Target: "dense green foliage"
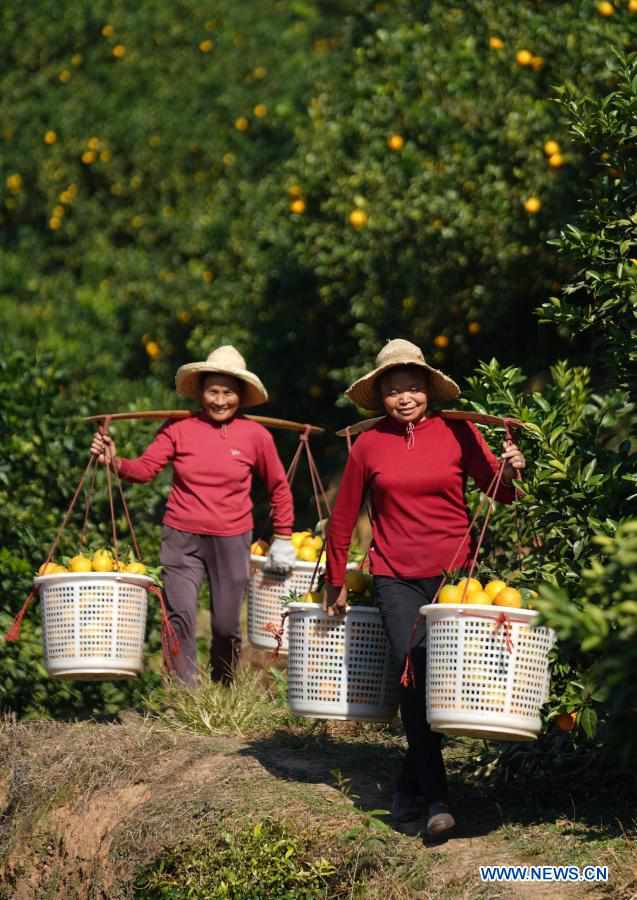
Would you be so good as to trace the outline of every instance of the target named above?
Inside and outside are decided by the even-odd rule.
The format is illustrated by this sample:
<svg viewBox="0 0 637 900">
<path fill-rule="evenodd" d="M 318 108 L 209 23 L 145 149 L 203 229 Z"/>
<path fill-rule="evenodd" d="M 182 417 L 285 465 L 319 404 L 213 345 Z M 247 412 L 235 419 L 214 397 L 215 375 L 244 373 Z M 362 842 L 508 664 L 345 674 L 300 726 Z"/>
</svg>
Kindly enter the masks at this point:
<svg viewBox="0 0 637 900">
<path fill-rule="evenodd" d="M 634 713 L 631 613 L 635 584 L 622 574 L 630 563 L 635 491 L 635 301 L 636 293 L 634 116 L 637 105 L 637 16 L 632 3 L 556 2 L 332 2 L 328 0 L 235 4 L 224 1 L 78 4 L 65 12 L 41 0 L 0 11 L 4 115 L 1 135 L 0 357 L 0 553 L 3 626 L 7 624 L 55 532 L 85 462 L 89 431 L 68 422 L 73 416 L 122 407 L 175 405 L 170 386 L 177 365 L 232 340 L 272 390 L 274 413 L 335 425 L 351 421 L 352 410 L 334 408 L 343 386 L 370 361 L 386 337 L 413 337 L 432 360 L 458 379 L 473 371 L 466 402 L 478 409 L 520 417 L 531 425 L 520 437 L 530 464 L 518 510 L 500 509 L 494 517 L 484 562 L 534 588 L 545 582 L 540 606 L 562 638 L 553 710 L 577 708 L 582 726 L 591 735 L 598 712 L 616 735 Z M 0 647 L 6 672 L 0 703 L 23 714 L 112 711 L 136 699 L 137 689 L 74 687 L 47 682 L 40 664 L 38 613 L 26 623 L 22 644 Z M 130 489 L 132 508 L 148 557 L 154 556 L 165 481 Z M 153 429 L 138 424 L 114 430 L 123 455 L 138 452 Z M 344 446 L 326 439 L 320 462 L 326 472 L 339 469 Z M 94 512 L 94 539 L 109 542 L 103 492 Z M 311 515 L 303 497 L 298 507 L 301 527 Z M 63 548 L 76 550 L 77 521 Z M 286 460 L 293 444 L 280 442 Z"/>
<path fill-rule="evenodd" d="M 600 102 L 573 88 L 563 91 L 562 107 L 570 119 L 572 133 L 596 167 L 596 177 L 582 193 L 581 202 L 582 210 L 577 222 L 564 230 L 556 244 L 561 253 L 574 260 L 577 266 L 577 275 L 561 295 L 542 306 L 542 317 L 571 335 L 586 335 L 599 385 L 629 392 L 625 395 L 635 401 L 637 389 L 637 264 L 635 238 L 637 226 L 637 159 L 634 148 L 635 118 L 637 111 L 637 60 L 634 56 L 629 63 L 615 62 L 613 82 L 616 88 Z"/>
<path fill-rule="evenodd" d="M 574 269 L 570 260 L 559 263 L 545 244 L 573 214 L 577 198 L 595 170 L 594 160 L 570 147 L 554 96 L 556 84 L 573 83 L 593 96 L 603 95 L 614 77 L 608 65 L 612 47 L 634 47 L 637 21 L 622 4 L 611 17 L 599 15 L 594 3 L 566 2 L 509 5 L 488 0 L 459 4 L 414 2 L 334 4 L 319 0 L 268 5 L 186 0 L 177 7 L 155 0 L 132 11 L 124 2 L 82 4 L 59 16 L 44 1 L 3 10 L 0 44 L 5 71 L 2 169 L 4 246 L 0 258 L 3 329 L 26 343 L 53 350 L 103 389 L 119 375 L 135 378 L 152 372 L 169 384 L 176 365 L 230 338 L 239 345 L 272 389 L 278 411 L 293 417 L 312 397 L 314 417 L 334 421 L 333 401 L 346 381 L 387 337 L 409 333 L 458 377 L 472 369 L 476 356 L 539 365 L 551 360 L 557 339 L 536 329 L 531 310 Z M 547 140 L 559 141 L 560 153 L 545 153 Z M 538 211 L 526 210 L 529 197 L 540 201 Z M 121 403 L 122 395 L 107 391 L 108 402 Z"/>
<path fill-rule="evenodd" d="M 579 723 L 591 737 L 602 714 L 604 737 L 622 745 L 627 755 L 634 749 L 637 716 L 636 659 L 634 646 L 636 489 L 637 485 L 637 371 L 635 354 L 637 287 L 633 274 L 635 187 L 632 146 L 633 114 L 637 100 L 637 60 L 616 63 L 615 90 L 597 103 L 573 88 L 563 100 L 574 130 L 588 155 L 601 161 L 602 170 L 582 199 L 582 211 L 576 223 L 565 228 L 557 244 L 562 253 L 575 256 L 578 267 L 571 284 L 542 308 L 542 316 L 570 329 L 573 335 L 590 334 L 592 366 L 604 393 L 593 390 L 590 370 L 560 364 L 552 369 L 552 384 L 541 393 L 521 393 L 523 378 L 519 370 L 500 368 L 494 361 L 471 380 L 473 405 L 480 409 L 510 411 L 531 424 L 530 465 L 523 498 L 517 505 L 521 517 L 520 540 L 525 552 L 518 571 L 535 585 L 546 582 L 537 605 L 560 638 L 559 678 L 554 686 L 556 712 L 577 710 Z M 495 544 L 492 553 L 497 555 L 498 535 L 516 533 L 511 511 L 500 510 L 494 522 Z"/>
<path fill-rule="evenodd" d="M 592 734 L 600 708 L 604 714 L 605 733 L 613 745 L 620 744 L 626 763 L 634 752 L 637 717 L 637 660 L 634 643 L 637 583 L 635 579 L 635 530 L 637 526 L 637 355 L 635 351 L 637 308 L 634 249 L 636 188 L 634 150 L 634 112 L 637 107 L 637 58 L 625 62 L 617 61 L 616 89 L 597 103 L 580 91 L 572 90 L 564 102 L 571 119 L 573 131 L 592 158 L 596 155 L 609 170 L 595 180 L 583 199 L 583 213 L 576 225 L 562 233 L 558 247 L 578 260 L 578 275 L 561 297 L 542 307 L 547 319 L 569 327 L 573 333 L 590 335 L 594 358 L 602 376 L 604 395 L 595 399 L 598 433 L 592 445 L 603 452 L 588 464 L 588 481 L 602 488 L 599 501 L 581 535 L 582 566 L 580 583 L 545 591 L 542 609 L 559 634 L 564 658 L 570 659 L 579 674 L 575 686 L 566 692 L 584 702 L 585 718 L 580 722 Z M 577 454 L 583 460 L 592 448 L 583 446 Z"/>
<path fill-rule="evenodd" d="M 81 405 L 71 396 L 69 373 L 46 361 L 36 364 L 24 354 L 16 353 L 0 361 L 0 633 L 4 634 L 29 592 L 36 569 L 45 560 L 88 459 L 89 429 L 76 418 L 87 411 L 95 400 L 87 393 Z M 42 645 L 39 609 L 36 603 L 23 622 L 20 642 L 10 644 L 0 639 L 0 666 L 4 675 L 0 682 L 0 708 L 12 710 L 21 715 L 99 715 L 116 713 L 123 705 L 135 704 L 151 685 L 158 683 L 156 674 L 151 673 L 133 682 L 93 685 L 56 681 L 47 677 L 42 661 Z M 160 502 L 163 490 L 160 484 L 145 491 L 127 491 L 133 521 L 139 524 L 139 541 L 150 562 L 157 556 L 157 533 L 152 527 L 154 504 Z M 110 545 L 110 517 L 107 510 L 103 473 L 99 473 L 87 534 L 90 546 Z M 79 540 L 86 500 L 86 491 L 79 497 L 76 511 L 63 532 L 57 559 L 80 552 Z M 156 611 L 151 601 L 149 650 L 157 650 L 158 640 Z M 117 523 L 120 536 L 127 542 L 126 522 L 119 505 Z"/>
<path fill-rule="evenodd" d="M 433 3 L 405 5 L 393 16 L 387 4 L 370 14 L 368 31 L 359 32 L 340 70 L 316 84 L 294 156 L 277 171 L 246 199 L 248 213 L 233 228 L 242 251 L 242 268 L 217 286 L 234 293 L 238 278 L 243 286 L 238 296 L 252 298 L 246 313 L 257 353 L 265 322 L 277 327 L 267 332 L 268 346 L 284 352 L 288 365 L 277 377 L 287 379 L 296 360 L 300 304 L 303 308 L 305 378 L 312 397 L 335 396 L 330 377 L 340 386 L 359 373 L 387 337 L 409 334 L 457 376 L 470 370 L 477 355 L 541 366 L 555 349 L 550 333 L 537 334 L 533 307 L 573 271 L 569 260 L 560 263 L 545 244 L 574 214 L 578 195 L 594 171 L 591 160 L 569 147 L 558 107 L 551 101 L 552 85 L 572 78 L 594 95 L 608 90 L 608 38 L 618 44 L 634 42 L 631 20 L 605 22 L 585 3 L 507 5 L 487 2 L 460 4 Z M 282 187 L 300 190 L 306 208 L 302 214 L 286 216 L 289 200 Z M 202 326 L 194 332 L 189 346 L 202 351 L 208 338 Z M 536 65 L 518 65 L 516 54 L 527 47 Z M 549 155 L 544 148 L 549 140 L 558 141 L 563 150 Z M 308 333 L 315 330 L 322 338 L 316 349 Z M 490 38 L 498 38 L 502 46 L 490 47 Z M 290 303 L 291 288 L 300 298 Z"/>
<path fill-rule="evenodd" d="M 574 710 L 589 737 L 594 735 L 599 712 L 615 738 L 624 741 L 626 718 L 635 717 L 636 710 L 632 678 L 618 679 L 618 672 L 634 672 L 633 634 L 626 620 L 629 607 L 623 606 L 636 591 L 625 548 L 627 534 L 616 547 L 614 535 L 622 533 L 621 519 L 629 513 L 634 502 L 635 456 L 634 443 L 619 436 L 635 433 L 637 423 L 633 405 L 620 390 L 602 396 L 593 393 L 589 370 L 558 364 L 551 369 L 551 382 L 541 393 L 521 390 L 526 380 L 518 368 L 502 368 L 494 361 L 482 365 L 470 382 L 469 399 L 473 408 L 517 416 L 529 425 L 518 437 L 529 461 L 521 496 L 513 507 L 497 507 L 488 530 L 482 566 L 528 589 L 540 590 L 541 597 L 533 603 L 559 635 L 559 652 L 554 669 L 551 715 Z M 599 560 L 601 546 L 607 546 L 613 562 L 606 565 Z M 605 599 L 593 606 L 589 597 L 602 595 Z"/>
<path fill-rule="evenodd" d="M 320 4 L 271 4 L 266 17 L 256 15 L 258 6 L 215 2 L 168 4 L 155 1 L 133 10 L 125 3 L 76 4 L 61 16 L 47 2 L 3 8 L 0 36 L 4 69 L 3 226 L 6 236 L 2 259 L 3 324 L 19 337 L 60 353 L 80 371 L 106 382 L 119 373 L 134 377 L 153 369 L 172 375 L 175 361 L 185 361 L 187 335 L 219 306 L 215 284 L 220 266 L 237 266 L 229 230 L 242 213 L 242 194 L 292 148 L 295 117 L 302 112 L 308 77 L 322 65 L 320 52 L 311 71 L 304 64 L 324 23 L 318 19 Z M 233 312 L 228 326 L 241 318 Z"/>
</svg>

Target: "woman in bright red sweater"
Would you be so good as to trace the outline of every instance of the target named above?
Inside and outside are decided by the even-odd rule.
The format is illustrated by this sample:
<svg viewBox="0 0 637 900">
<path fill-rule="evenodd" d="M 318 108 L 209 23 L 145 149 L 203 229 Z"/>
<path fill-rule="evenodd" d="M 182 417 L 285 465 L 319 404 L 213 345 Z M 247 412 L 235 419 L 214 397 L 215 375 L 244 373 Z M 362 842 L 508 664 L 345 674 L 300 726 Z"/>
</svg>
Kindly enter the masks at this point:
<svg viewBox="0 0 637 900">
<path fill-rule="evenodd" d="M 293 522 L 293 501 L 287 478 L 270 433 L 262 425 L 238 415 L 240 406 L 252 406 L 266 402 L 269 394 L 257 376 L 247 370 L 243 357 L 230 345 L 214 350 L 205 362 L 183 365 L 176 374 L 176 393 L 199 400 L 202 409 L 197 415 L 164 424 L 141 456 L 134 459 L 120 459 L 111 437 L 96 433 L 90 450 L 103 463 L 114 463 L 122 478 L 135 482 L 149 482 L 170 462 L 173 468 L 173 480 L 163 520 L 160 560 L 170 620 L 180 641 L 180 653 L 173 659 L 174 673 L 183 682 L 193 684 L 197 675 L 196 648 L 197 592 L 205 576 L 209 584 L 212 624 L 211 675 L 214 681 L 231 682 L 241 650 L 240 610 L 249 574 L 249 554 L 253 527 L 251 489 L 254 471 L 264 482 L 271 500 L 274 536 L 265 567 L 280 572 L 290 571 L 296 556 L 290 539 Z"/>
<path fill-rule="evenodd" d="M 464 495 L 467 477 L 471 477 L 479 488 L 486 491 L 500 463 L 472 423 L 446 419 L 428 410 L 429 401 L 449 402 L 459 397 L 459 388 L 450 378 L 427 364 L 418 346 L 401 339 L 390 341 L 377 356 L 375 369 L 354 383 L 346 393 L 359 407 L 386 412 L 386 417 L 356 439 L 344 473 L 329 524 L 327 540 L 327 568 L 323 604 L 329 614 L 342 613 L 346 604 L 345 572 L 351 535 L 366 494 L 371 504 L 372 537 L 369 555 L 375 593 L 397 670 L 401 671 L 419 607 L 430 603 L 465 534 L 470 521 Z M 416 684 L 400 690 L 400 710 L 409 746 L 394 795 L 393 812 L 395 820 L 402 823 L 426 814 L 428 836 L 437 838 L 456 825 L 448 807 L 446 776 L 440 747 L 441 735 L 431 731 L 426 721 L 425 654 L 425 624 L 419 625 L 411 650 Z M 514 498 L 513 477 L 525 466 L 523 455 L 513 443 L 506 442 L 502 456 L 506 463 L 496 499 L 509 504 Z M 459 569 L 469 563 L 472 548 L 469 542 L 456 563 Z"/>
</svg>

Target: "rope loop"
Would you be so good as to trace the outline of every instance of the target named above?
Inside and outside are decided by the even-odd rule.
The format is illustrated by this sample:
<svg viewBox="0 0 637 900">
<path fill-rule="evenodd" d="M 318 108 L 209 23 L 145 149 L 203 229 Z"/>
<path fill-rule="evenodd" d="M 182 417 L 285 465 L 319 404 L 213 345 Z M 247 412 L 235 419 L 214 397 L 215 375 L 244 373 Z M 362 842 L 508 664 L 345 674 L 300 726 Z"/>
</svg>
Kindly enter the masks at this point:
<svg viewBox="0 0 637 900">
<path fill-rule="evenodd" d="M 441 590 L 445 585 L 463 546 L 470 536 L 474 525 L 483 507 L 488 505 L 485 517 L 471 562 L 461 601 L 463 602 L 468 589 L 469 580 L 473 575 L 489 521 L 495 505 L 495 498 L 501 483 L 506 462 L 501 460 L 496 472 L 483 495 L 450 563 L 449 567 L 443 576 L 431 602 L 433 604 L 437 603 Z M 413 643 L 417 627 L 423 617 L 419 613 L 413 626 L 406 653 L 404 667 L 400 682 L 405 687 L 414 686 L 413 664 L 411 658 Z M 501 612 L 496 621 L 495 633 L 503 626 L 505 645 L 508 651 L 512 652 L 512 644 L 510 634 L 510 621 L 505 614 Z M 510 428 L 507 420 L 505 420 L 505 427 L 510 440 Z"/>
<path fill-rule="evenodd" d="M 272 635 L 276 643 L 276 647 L 273 652 L 273 656 L 277 658 L 280 652 L 283 640 L 285 624 L 286 619 L 289 615 L 289 611 L 287 610 L 282 613 L 280 625 L 278 626 L 273 623 L 266 623 L 263 629 Z"/>
<path fill-rule="evenodd" d="M 83 521 L 80 533 L 80 544 L 85 545 L 88 521 L 95 485 L 97 469 L 97 457 L 89 453 L 89 458 L 60 524 L 40 571 L 51 562 L 60 543 L 61 538 L 85 483 L 90 475 L 85 502 Z M 113 493 L 112 476 L 114 472 L 118 486 L 127 522 L 130 529 L 131 537 L 138 560 L 142 559 L 141 553 L 125 498 L 119 474 L 112 461 L 105 465 L 113 545 L 116 566 L 119 568 L 119 549 Z M 38 594 L 38 587 L 34 585 L 29 595 L 5 635 L 6 641 L 16 641 L 20 638 L 21 625 L 26 613 Z M 99 432 L 103 435 L 107 435 L 112 417 L 107 415 L 100 423 Z"/>
</svg>

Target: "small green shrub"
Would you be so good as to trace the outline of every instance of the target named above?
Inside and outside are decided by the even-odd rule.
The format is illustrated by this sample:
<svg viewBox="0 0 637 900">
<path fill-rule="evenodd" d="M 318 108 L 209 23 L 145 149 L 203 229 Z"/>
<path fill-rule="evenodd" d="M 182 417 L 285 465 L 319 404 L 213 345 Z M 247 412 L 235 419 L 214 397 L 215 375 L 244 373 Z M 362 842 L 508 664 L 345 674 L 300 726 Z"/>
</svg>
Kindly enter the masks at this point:
<svg viewBox="0 0 637 900">
<path fill-rule="evenodd" d="M 206 836 L 196 844 L 187 843 L 170 850 L 159 860 L 139 875 L 135 885 L 135 900 L 274 900 L 312 900 L 330 896 L 329 886 L 337 874 L 337 867 L 324 857 L 312 858 L 309 851 L 310 843 L 308 836 L 269 819 L 246 825 L 238 831 L 220 831 Z"/>
</svg>

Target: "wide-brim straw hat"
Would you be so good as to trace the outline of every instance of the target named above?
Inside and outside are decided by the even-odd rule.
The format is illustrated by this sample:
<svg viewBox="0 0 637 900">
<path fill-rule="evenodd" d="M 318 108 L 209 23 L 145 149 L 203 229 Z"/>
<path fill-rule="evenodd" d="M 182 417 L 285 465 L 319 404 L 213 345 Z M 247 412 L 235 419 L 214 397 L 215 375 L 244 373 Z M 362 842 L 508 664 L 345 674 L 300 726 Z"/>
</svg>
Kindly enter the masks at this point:
<svg viewBox="0 0 637 900">
<path fill-rule="evenodd" d="M 176 390 L 179 395 L 195 399 L 200 399 L 201 391 L 201 374 L 213 373 L 226 374 L 242 381 L 241 406 L 256 406 L 268 401 L 268 392 L 258 376 L 247 369 L 245 359 L 232 345 L 223 345 L 211 352 L 205 361 L 186 364 L 178 369 L 175 379 Z"/>
<path fill-rule="evenodd" d="M 426 362 L 423 354 L 419 347 L 409 341 L 402 339 L 395 339 L 387 342 L 378 354 L 375 361 L 377 367 L 354 382 L 345 393 L 355 404 L 368 411 L 383 409 L 382 399 L 378 390 L 378 380 L 386 371 L 399 366 L 418 366 L 427 371 L 429 383 L 427 393 L 429 400 L 442 403 L 452 401 L 458 398 L 461 392 L 459 386 L 449 377 Z"/>
</svg>

